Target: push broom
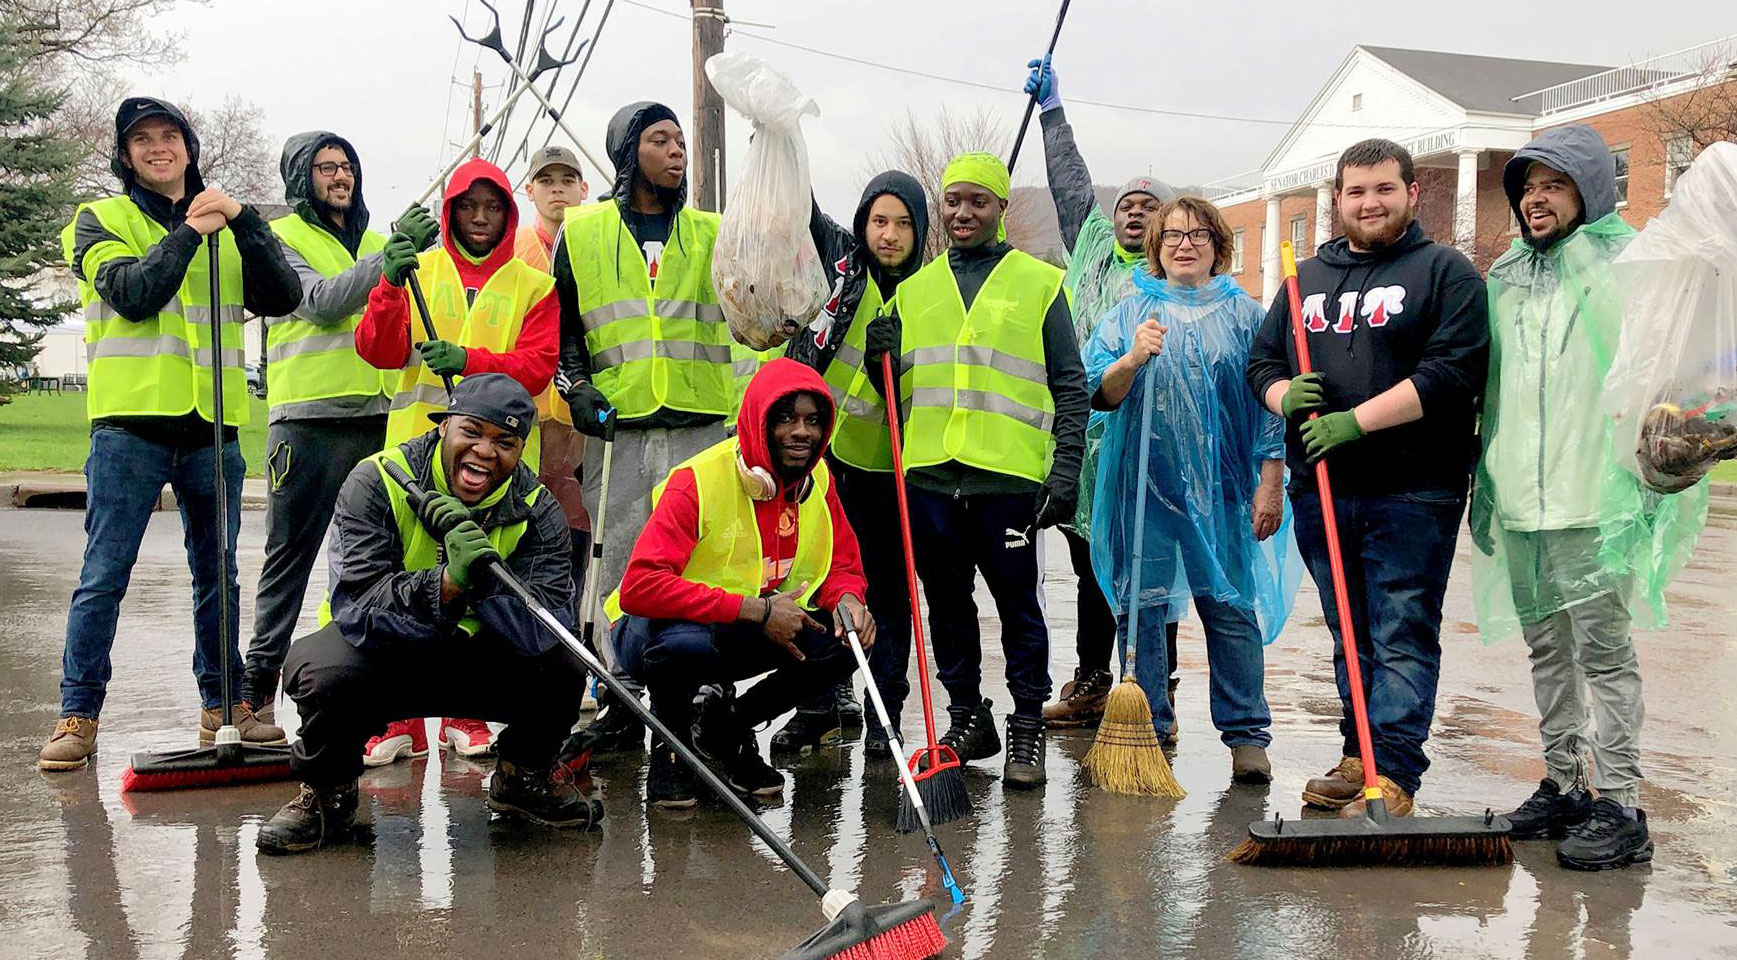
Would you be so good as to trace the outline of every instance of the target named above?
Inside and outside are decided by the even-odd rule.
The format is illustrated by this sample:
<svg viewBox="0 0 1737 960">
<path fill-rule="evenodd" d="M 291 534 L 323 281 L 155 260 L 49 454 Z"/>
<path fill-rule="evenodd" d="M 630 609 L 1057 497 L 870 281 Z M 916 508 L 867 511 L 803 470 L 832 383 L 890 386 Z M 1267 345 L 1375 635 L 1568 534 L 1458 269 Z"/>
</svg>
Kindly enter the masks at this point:
<svg viewBox="0 0 1737 960">
<path fill-rule="evenodd" d="M 208 265 L 210 276 L 209 304 L 211 375 L 215 498 L 219 547 L 217 555 L 219 665 L 221 674 L 222 722 L 212 745 L 182 751 L 134 754 L 121 779 L 120 791 L 155 791 L 292 779 L 289 747 L 244 743 L 234 723 L 234 700 L 231 675 L 233 635 L 230 620 L 229 579 L 234 560 L 229 526 L 224 447 L 223 335 L 219 239 L 220 230 L 207 235 Z"/>
<path fill-rule="evenodd" d="M 1323 519 L 1334 597 L 1364 778 L 1365 817 L 1286 821 L 1279 816 L 1249 825 L 1248 838 L 1229 855 L 1233 862 L 1255 865 L 1356 866 L 1383 864 L 1404 865 L 1506 865 L 1512 860 L 1508 821 L 1487 811 L 1480 817 L 1394 817 L 1389 813 L 1378 782 L 1360 663 L 1327 464 L 1323 458 L 1314 465 Z M 1294 251 L 1289 241 L 1280 241 L 1280 254 L 1299 374 L 1313 372 L 1304 327 Z"/>
</svg>

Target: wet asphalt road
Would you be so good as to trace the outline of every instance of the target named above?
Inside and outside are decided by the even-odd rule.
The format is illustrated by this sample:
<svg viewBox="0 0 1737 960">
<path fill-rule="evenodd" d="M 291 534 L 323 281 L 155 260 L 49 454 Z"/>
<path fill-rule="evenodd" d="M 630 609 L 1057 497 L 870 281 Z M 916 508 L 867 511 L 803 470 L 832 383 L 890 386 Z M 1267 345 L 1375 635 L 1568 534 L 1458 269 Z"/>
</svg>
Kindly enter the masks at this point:
<svg viewBox="0 0 1737 960">
<path fill-rule="evenodd" d="M 490 818 L 482 803 L 488 767 L 441 756 L 371 772 L 362 780 L 373 840 L 287 860 L 255 854 L 257 825 L 294 792 L 290 783 L 122 798 L 117 783 L 132 751 L 190 743 L 197 717 L 190 665 L 188 578 L 175 514 L 154 517 L 125 606 L 97 759 L 87 771 L 39 775 L 34 754 L 55 723 L 63 623 L 84 540 L 79 512 L 0 511 L 0 851 L 0 957 L 110 958 L 689 957 L 776 957 L 823 923 L 808 891 L 716 804 L 681 817 L 643 811 L 643 764 L 631 759 L 604 760 L 595 771 L 609 814 L 600 832 L 557 832 Z M 1090 787 L 1079 767 L 1090 733 L 1051 736 L 1047 791 L 1002 791 L 998 760 L 975 765 L 968 778 L 977 814 L 939 829 L 970 903 L 941 919 L 952 957 L 1527 957 L 1737 957 L 1737 530 L 1710 527 L 1694 562 L 1672 590 L 1673 628 L 1640 637 L 1648 707 L 1643 795 L 1658 853 L 1652 865 L 1590 876 L 1559 870 L 1548 843 L 1519 844 L 1513 867 L 1331 870 L 1241 868 L 1224 859 L 1251 819 L 1297 815 L 1301 783 L 1337 761 L 1337 704 L 1317 597 L 1306 585 L 1288 630 L 1267 653 L 1276 781 L 1270 789 L 1229 786 L 1227 753 L 1210 730 L 1199 626 L 1184 623 L 1176 773 L 1190 795 L 1178 802 L 1112 796 Z M 1477 813 L 1518 803 L 1542 776 L 1524 648 L 1517 643 L 1482 646 L 1472 625 L 1463 544 L 1444 623 L 1445 668 L 1420 813 Z M 787 803 L 765 816 L 825 878 L 874 902 L 940 894 L 921 840 L 892 830 L 897 801 L 893 769 L 851 746 L 788 766 Z M 1056 682 L 1072 673 L 1073 606 L 1059 538 L 1049 554 Z M 241 562 L 246 626 L 263 543 L 263 512 L 244 513 Z M 1005 710 L 998 655 L 988 655 L 986 688 Z M 904 726 L 919 730 L 914 694 Z"/>
</svg>

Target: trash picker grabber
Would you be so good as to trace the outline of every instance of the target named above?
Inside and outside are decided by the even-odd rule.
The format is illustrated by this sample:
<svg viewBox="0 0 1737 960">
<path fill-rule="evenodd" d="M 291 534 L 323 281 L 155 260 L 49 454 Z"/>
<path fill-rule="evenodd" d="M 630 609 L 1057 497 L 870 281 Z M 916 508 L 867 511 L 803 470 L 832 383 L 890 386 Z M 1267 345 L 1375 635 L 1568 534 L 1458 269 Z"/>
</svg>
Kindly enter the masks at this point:
<svg viewBox="0 0 1737 960">
<path fill-rule="evenodd" d="M 1512 861 L 1508 820 L 1487 810 L 1482 817 L 1391 817 L 1378 783 L 1360 662 L 1327 463 L 1324 459 L 1314 464 L 1343 651 L 1364 778 L 1365 817 L 1287 821 L 1279 817 L 1250 824 L 1248 838 L 1229 855 L 1234 862 L 1261 865 L 1358 865 L 1383 864 L 1503 865 Z M 1294 251 L 1289 241 L 1280 241 L 1280 254 L 1299 374 L 1313 372 L 1305 332 Z"/>
<path fill-rule="evenodd" d="M 1018 159 L 1027 130 L 1038 102 L 1037 91 L 1034 90 L 1028 100 L 1007 164 L 1010 175 Z M 1048 69 L 1049 61 L 1057 44 L 1059 37 L 1071 0 L 1062 0 L 1053 31 L 1043 61 L 1044 69 Z"/>
<path fill-rule="evenodd" d="M 413 268 L 406 276 L 406 284 L 411 294 L 426 337 L 431 341 L 441 339 L 435 329 L 417 274 Z M 453 376 L 449 374 L 440 374 L 448 397 L 449 402 L 454 386 Z"/>
<path fill-rule="evenodd" d="M 890 442 L 894 463 L 894 476 L 913 625 L 913 641 L 917 656 L 927 744 L 914 750 L 908 762 L 934 823 L 944 823 L 971 815 L 971 801 L 964 783 L 961 761 L 952 747 L 940 744 L 936 738 L 932 697 L 907 493 L 905 482 L 899 419 L 898 389 L 890 354 L 882 355 L 882 372 Z M 902 796 L 900 819 L 906 820 L 911 816 L 902 807 L 912 802 L 910 797 Z"/>
<path fill-rule="evenodd" d="M 849 892 L 832 889 L 707 766 L 682 739 L 675 735 L 611 674 L 607 667 L 542 604 L 504 564 L 496 561 L 486 567 L 504 589 L 518 598 L 541 624 L 609 689 L 619 703 L 662 738 L 691 771 L 822 900 L 822 907 L 831 925 L 808 942 L 833 934 L 844 938 L 827 953 L 795 953 L 799 956 L 887 957 L 913 960 L 938 954 L 946 944 L 934 915 L 934 904 L 929 900 L 870 907 Z M 391 462 L 381 461 L 386 473 L 405 491 L 409 504 L 419 516 L 428 494 L 406 470 Z M 882 950 L 882 944 L 919 945 L 923 952 Z M 446 530 L 430 530 L 438 537 L 444 537 Z"/>
<path fill-rule="evenodd" d="M 590 551 L 581 595 L 582 625 L 582 639 L 586 646 L 594 650 L 598 649 L 595 638 L 596 610 L 599 599 L 596 595 L 599 584 L 611 478 L 617 415 L 615 408 L 611 408 L 598 416 L 604 431 L 603 440 L 602 474 L 597 513 L 593 524 Z"/>
<path fill-rule="evenodd" d="M 220 230 L 207 235 L 210 339 L 214 473 L 218 537 L 216 556 L 218 593 L 217 611 L 222 722 L 212 745 L 184 751 L 134 754 L 121 778 L 120 791 L 152 791 L 290 779 L 291 773 L 289 747 L 244 743 L 234 722 L 234 694 L 231 677 L 234 639 L 230 622 L 229 578 L 235 559 L 229 535 L 229 508 L 224 459 L 225 429 L 223 384 L 224 360 L 223 314 L 219 246 Z"/>
<path fill-rule="evenodd" d="M 847 629 L 847 639 L 865 680 L 867 691 L 897 763 L 899 774 L 916 821 L 908 823 L 902 815 L 897 825 L 900 832 L 909 832 L 920 825 L 926 836 L 926 841 L 941 871 L 941 879 L 955 904 L 963 903 L 966 898 L 955 879 L 950 866 L 940 846 L 916 783 L 907 765 L 906 756 L 898 737 L 894 732 L 896 728 L 879 691 L 855 629 Z M 905 808 L 902 804 L 901 815 Z"/>
</svg>

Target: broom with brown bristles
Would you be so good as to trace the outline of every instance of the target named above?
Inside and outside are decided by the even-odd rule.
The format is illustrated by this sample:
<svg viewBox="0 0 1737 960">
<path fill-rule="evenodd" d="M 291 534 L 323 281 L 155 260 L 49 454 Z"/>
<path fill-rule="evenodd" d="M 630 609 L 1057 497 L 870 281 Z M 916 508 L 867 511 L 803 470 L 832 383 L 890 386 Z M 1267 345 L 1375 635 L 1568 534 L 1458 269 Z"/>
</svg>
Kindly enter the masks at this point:
<svg viewBox="0 0 1737 960">
<path fill-rule="evenodd" d="M 1137 637 L 1144 526 L 1155 378 L 1148 369 L 1145 373 L 1134 516 L 1126 633 L 1118 651 L 1123 679 L 1109 695 L 1093 746 L 1082 761 L 1096 785 L 1112 793 L 1180 798 L 1186 794 L 1175 778 L 1153 726 L 1153 717 L 1147 697 L 1133 675 L 1128 650 Z"/>
</svg>

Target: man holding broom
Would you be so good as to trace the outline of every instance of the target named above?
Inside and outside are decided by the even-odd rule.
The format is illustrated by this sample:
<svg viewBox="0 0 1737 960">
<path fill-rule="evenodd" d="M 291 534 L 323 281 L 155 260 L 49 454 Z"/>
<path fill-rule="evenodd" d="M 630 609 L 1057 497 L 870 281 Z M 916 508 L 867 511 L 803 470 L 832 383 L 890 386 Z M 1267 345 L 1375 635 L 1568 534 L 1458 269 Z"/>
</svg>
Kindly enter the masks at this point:
<svg viewBox="0 0 1737 960">
<path fill-rule="evenodd" d="M 1441 607 L 1475 453 L 1474 418 L 1485 375 L 1489 342 L 1484 285 L 1471 263 L 1454 249 L 1428 240 L 1413 217 L 1418 191 L 1411 155 L 1389 140 L 1366 140 L 1347 149 L 1339 158 L 1334 198 L 1344 236 L 1323 245 L 1298 268 L 1303 320 L 1316 373 L 1298 375 L 1287 298 L 1277 296 L 1251 348 L 1247 382 L 1268 409 L 1291 422 L 1286 436 L 1297 544 L 1321 593 L 1324 615 L 1335 638 L 1335 669 L 1342 705 L 1343 758 L 1333 770 L 1308 782 L 1302 795 L 1306 804 L 1364 817 L 1363 784 L 1322 511 L 1311 465 L 1325 456 L 1330 469 L 1380 788 L 1389 813 L 1406 817 L 1429 761 L 1422 750 L 1433 716 L 1439 669 Z"/>
</svg>

